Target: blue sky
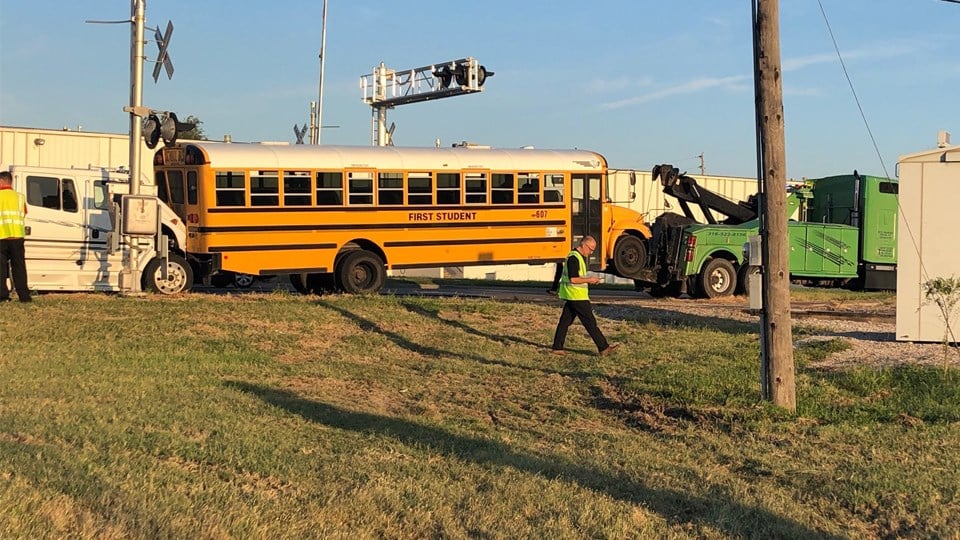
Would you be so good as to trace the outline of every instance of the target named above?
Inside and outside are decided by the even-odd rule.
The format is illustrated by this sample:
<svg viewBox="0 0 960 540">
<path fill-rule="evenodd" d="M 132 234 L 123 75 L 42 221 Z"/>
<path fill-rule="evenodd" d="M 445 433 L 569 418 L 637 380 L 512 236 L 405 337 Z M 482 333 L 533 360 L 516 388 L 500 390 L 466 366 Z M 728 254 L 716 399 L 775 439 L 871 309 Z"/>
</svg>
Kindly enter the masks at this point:
<svg viewBox="0 0 960 540">
<path fill-rule="evenodd" d="M 397 146 L 431 146 L 438 137 L 444 145 L 465 140 L 499 147 L 578 148 L 601 152 L 613 167 L 645 169 L 666 161 L 696 173 L 703 152 L 707 174 L 754 176 L 756 167 L 749 0 L 486 1 L 482 2 L 328 0 L 323 123 L 340 126 L 323 130 L 323 143 L 367 145 L 371 137 L 371 110 L 361 99 L 359 79 L 381 62 L 399 71 L 471 56 L 495 72 L 482 93 L 396 107 L 388 113 Z M 788 175 L 793 178 L 860 172 L 894 175 L 898 156 L 934 147 L 938 129 L 959 131 L 956 95 L 960 80 L 960 5 L 934 0 L 821 0 L 882 157 L 882 165 L 863 123 L 816 0 L 780 0 L 780 12 Z M 309 121 L 309 101 L 317 99 L 322 2 L 297 0 L 148 0 L 148 26 L 175 24 L 170 51 L 176 70 L 173 80 L 145 81 L 144 105 L 199 117 L 209 139 L 231 135 L 235 141 L 294 141 L 293 125 Z M 87 25 L 83 21 L 128 19 L 131 4 L 124 0 L 0 0 L 0 125 L 54 128 L 82 126 L 85 131 L 127 132 L 128 119 L 121 109 L 129 97 L 129 25 Z M 155 56 L 155 44 L 147 43 L 148 57 Z"/>
</svg>

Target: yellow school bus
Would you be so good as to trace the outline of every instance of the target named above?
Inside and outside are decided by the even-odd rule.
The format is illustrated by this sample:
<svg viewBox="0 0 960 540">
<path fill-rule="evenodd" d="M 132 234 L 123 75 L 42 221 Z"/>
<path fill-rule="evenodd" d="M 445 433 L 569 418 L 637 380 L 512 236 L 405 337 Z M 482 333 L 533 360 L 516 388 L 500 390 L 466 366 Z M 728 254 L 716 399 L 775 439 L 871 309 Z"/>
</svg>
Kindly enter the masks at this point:
<svg viewBox="0 0 960 540">
<path fill-rule="evenodd" d="M 256 275 L 289 275 L 295 288 L 304 294 L 336 290 L 355 293 L 380 291 L 388 269 L 469 265 L 538 264 L 562 260 L 579 237 L 593 235 L 599 246 L 589 262 L 591 270 L 625 274 L 645 256 L 642 251 L 651 234 L 640 213 L 611 203 L 606 191 L 607 165 L 601 154 L 579 150 L 499 149 L 483 147 L 409 148 L 182 141 L 158 150 L 153 160 L 159 196 L 188 224 L 186 250 L 199 277 L 229 272 Z"/>
</svg>

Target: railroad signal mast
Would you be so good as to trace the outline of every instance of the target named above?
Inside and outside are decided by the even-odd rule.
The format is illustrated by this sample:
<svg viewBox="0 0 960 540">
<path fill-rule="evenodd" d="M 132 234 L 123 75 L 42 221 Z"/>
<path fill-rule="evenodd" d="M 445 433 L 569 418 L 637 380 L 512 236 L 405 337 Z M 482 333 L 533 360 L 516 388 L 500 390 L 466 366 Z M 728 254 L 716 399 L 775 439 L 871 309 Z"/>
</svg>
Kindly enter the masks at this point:
<svg viewBox="0 0 960 540">
<path fill-rule="evenodd" d="M 387 68 L 382 61 L 370 75 L 361 76 L 360 84 L 363 95 L 362 99 L 372 107 L 372 143 L 375 147 L 392 145 L 392 134 L 394 126 L 387 126 L 387 110 L 396 106 L 473 93 L 482 92 L 485 80 L 495 74 L 489 71 L 474 58 L 469 57 L 463 59 L 448 61 L 412 69 L 400 71 Z"/>
</svg>

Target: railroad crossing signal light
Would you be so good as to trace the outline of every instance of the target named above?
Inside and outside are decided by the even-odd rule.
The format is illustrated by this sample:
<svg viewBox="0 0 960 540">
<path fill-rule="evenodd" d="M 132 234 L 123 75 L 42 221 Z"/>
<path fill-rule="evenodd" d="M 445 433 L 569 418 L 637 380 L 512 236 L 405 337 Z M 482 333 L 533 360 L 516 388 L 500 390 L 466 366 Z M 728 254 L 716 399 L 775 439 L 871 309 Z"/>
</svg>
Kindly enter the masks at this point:
<svg viewBox="0 0 960 540">
<path fill-rule="evenodd" d="M 437 70 L 433 73 L 439 80 L 441 88 L 448 88 L 452 81 L 454 75 L 452 71 L 449 66 L 444 66 Z"/>
<path fill-rule="evenodd" d="M 476 89 L 482 87 L 486 79 L 494 75 L 494 72 L 486 70 L 485 66 L 479 65 L 472 58 L 455 64 L 451 69 L 451 65 L 445 65 L 433 71 L 433 75 L 437 78 L 441 89 L 448 89 L 454 79 L 460 87 L 473 87 L 472 80 L 476 81 Z"/>
<path fill-rule="evenodd" d="M 179 126 L 175 113 L 170 112 L 166 114 L 160 127 L 160 135 L 166 146 L 175 143 Z"/>
<path fill-rule="evenodd" d="M 483 65 L 479 65 L 477 72 L 477 82 L 478 86 L 482 87 L 487 77 L 492 77 L 495 73 L 492 71 L 488 71 Z"/>
<path fill-rule="evenodd" d="M 171 112 L 166 112 L 162 119 L 155 113 L 151 112 L 143 123 L 143 136 L 146 146 L 150 149 L 155 148 L 161 139 L 165 145 L 171 145 L 175 143 L 177 138 L 178 133 L 188 131 L 194 128 L 196 124 L 179 122 L 175 113 Z"/>
<path fill-rule="evenodd" d="M 147 148 L 154 149 L 158 144 L 160 137 L 160 130 L 161 122 L 157 115 L 151 113 L 144 122 L 143 129 L 143 137 Z"/>
</svg>

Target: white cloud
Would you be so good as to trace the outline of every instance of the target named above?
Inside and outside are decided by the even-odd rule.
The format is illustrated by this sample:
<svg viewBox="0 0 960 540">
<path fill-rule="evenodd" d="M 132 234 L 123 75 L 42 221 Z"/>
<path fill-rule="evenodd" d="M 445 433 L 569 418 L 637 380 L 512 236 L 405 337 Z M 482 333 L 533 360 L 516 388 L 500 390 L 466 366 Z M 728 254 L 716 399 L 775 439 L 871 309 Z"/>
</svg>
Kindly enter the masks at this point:
<svg viewBox="0 0 960 540">
<path fill-rule="evenodd" d="M 696 93 L 706 90 L 717 88 L 723 88 L 735 90 L 743 90 L 745 81 L 749 81 L 751 77 L 742 75 L 717 78 L 700 78 L 678 85 L 666 87 L 656 91 L 616 101 L 605 103 L 600 106 L 605 109 L 614 109 L 665 99 L 677 95 L 683 95 Z"/>
<path fill-rule="evenodd" d="M 719 88 L 734 91 L 752 90 L 752 76 L 739 75 L 723 77 L 703 77 L 684 83 L 663 88 L 631 97 L 601 104 L 602 109 L 614 109 L 661 100 L 678 95 L 687 95 Z M 888 58 L 914 54 L 922 48 L 922 44 L 906 41 L 901 41 L 882 44 L 866 48 L 842 52 L 844 60 Z M 790 58 L 782 60 L 781 68 L 783 72 L 795 71 L 816 65 L 838 62 L 837 54 L 833 53 L 822 53 L 812 55 Z M 611 79 L 604 81 L 599 81 L 590 85 L 590 89 L 598 92 L 605 91 L 625 90 L 635 85 L 624 79 Z M 821 95 L 817 88 L 792 88 L 784 92 L 793 95 Z M 651 81 L 643 81 L 643 86 L 652 86 Z"/>
<path fill-rule="evenodd" d="M 617 77 L 608 79 L 594 79 L 585 84 L 585 90 L 590 93 L 609 93 L 629 90 L 633 88 L 643 88 L 652 86 L 653 82 L 652 78 L 648 77 Z"/>
</svg>

